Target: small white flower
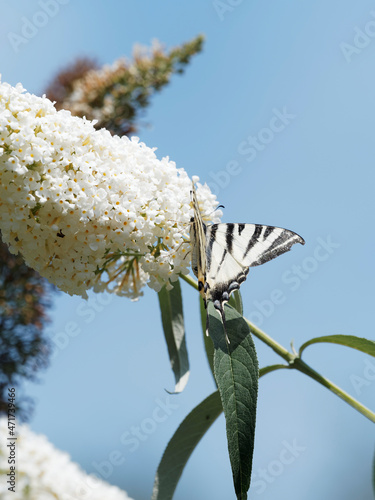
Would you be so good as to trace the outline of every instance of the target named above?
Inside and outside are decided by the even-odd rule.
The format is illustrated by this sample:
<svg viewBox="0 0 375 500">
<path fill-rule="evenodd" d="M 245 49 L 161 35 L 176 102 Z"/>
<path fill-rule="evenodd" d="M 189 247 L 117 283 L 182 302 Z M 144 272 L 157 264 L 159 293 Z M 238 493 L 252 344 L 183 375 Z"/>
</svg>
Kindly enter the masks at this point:
<svg viewBox="0 0 375 500">
<path fill-rule="evenodd" d="M 191 181 L 184 170 L 176 168 L 175 163 L 166 158 L 158 160 L 153 150 L 135 138 L 111 136 L 107 130 L 96 131 L 90 121 L 73 116 L 66 110 L 57 111 L 49 100 L 26 93 L 20 84 L 15 87 L 0 82 L 0 227 L 4 241 L 9 244 L 13 253 L 21 252 L 26 263 L 67 293 L 85 296 L 89 288 L 99 291 L 107 290 L 136 299 L 146 283 L 156 290 L 175 281 L 180 273 L 187 274 L 190 260 L 187 256 L 189 249 L 186 239 L 192 214 L 191 203 Z M 213 214 L 217 205 L 216 199 L 207 186 L 198 185 L 198 196 L 203 214 Z"/>
<path fill-rule="evenodd" d="M 7 490 L 11 483 L 7 483 L 6 474 L 10 472 L 8 461 L 9 449 L 6 448 L 6 437 L 8 433 L 8 420 L 3 416 L 0 420 L 0 469 L 2 476 L 0 483 L 0 499 L 5 500 L 64 500 L 68 499 L 83 500 L 131 500 L 125 491 L 83 471 L 78 464 L 72 462 L 68 454 L 57 449 L 47 440 L 46 436 L 34 434 L 26 425 L 18 425 L 16 447 L 16 481 L 15 492 Z"/>
</svg>

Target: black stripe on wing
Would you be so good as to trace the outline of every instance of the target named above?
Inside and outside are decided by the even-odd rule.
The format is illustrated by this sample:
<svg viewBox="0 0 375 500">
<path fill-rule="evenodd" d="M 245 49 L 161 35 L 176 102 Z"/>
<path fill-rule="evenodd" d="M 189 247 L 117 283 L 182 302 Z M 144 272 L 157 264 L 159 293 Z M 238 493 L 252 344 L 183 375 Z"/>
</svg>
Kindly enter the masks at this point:
<svg viewBox="0 0 375 500">
<path fill-rule="evenodd" d="M 245 258 L 252 248 L 258 243 L 260 235 L 261 235 L 262 229 L 263 226 L 256 224 L 254 230 L 254 232 L 252 236 L 249 241 L 243 256 L 243 258 Z"/>
<path fill-rule="evenodd" d="M 275 228 L 274 226 L 267 226 L 264 232 L 263 237 L 264 241 L 266 239 L 274 232 Z"/>
<path fill-rule="evenodd" d="M 226 237 L 227 251 L 230 253 L 232 253 L 233 245 L 233 235 L 235 224 L 231 223 L 229 223 L 227 224 L 226 233 Z"/>
<path fill-rule="evenodd" d="M 241 223 L 237 224 L 236 223 L 238 230 L 238 235 L 240 236 L 245 227 L 245 224 Z"/>
<path fill-rule="evenodd" d="M 226 249 L 224 249 L 221 260 L 220 260 L 216 273 L 218 274 L 223 263 L 224 263 L 225 259 L 225 258 L 227 254 L 228 253 Z"/>
<path fill-rule="evenodd" d="M 266 228 L 263 235 L 263 241 L 258 239 L 258 242 L 253 245 L 256 252 L 257 248 L 255 245 L 259 245 L 259 257 L 254 260 L 250 265 L 252 267 L 263 264 L 290 250 L 295 243 L 301 243 L 302 245 L 306 242 L 299 235 L 289 230 L 283 229 L 280 235 L 273 241 L 267 240 L 273 232 L 282 229 L 271 226 L 262 226 Z M 265 249 L 265 245 L 269 246 Z"/>
<path fill-rule="evenodd" d="M 215 242 L 215 237 L 217 230 L 217 225 L 211 225 L 210 227 L 209 225 L 210 231 L 210 235 L 209 240 L 206 247 L 206 272 L 208 273 L 210 269 L 212 260 L 212 251 L 213 245 Z"/>
</svg>

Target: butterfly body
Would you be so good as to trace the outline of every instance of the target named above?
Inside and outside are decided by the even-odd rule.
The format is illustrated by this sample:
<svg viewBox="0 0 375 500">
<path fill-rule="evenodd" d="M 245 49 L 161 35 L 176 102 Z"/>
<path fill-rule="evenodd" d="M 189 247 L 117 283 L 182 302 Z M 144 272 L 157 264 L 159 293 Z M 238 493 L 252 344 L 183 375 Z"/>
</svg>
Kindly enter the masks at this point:
<svg viewBox="0 0 375 500">
<path fill-rule="evenodd" d="M 192 191 L 192 202 L 194 214 L 191 220 L 190 235 L 192 258 L 192 270 L 198 280 L 198 288 L 206 307 L 208 299 L 212 301 L 215 308 L 220 312 L 225 328 L 224 303 L 228 301 L 232 292 L 239 289 L 241 284 L 246 280 L 250 267 L 260 265 L 289 250 L 296 243 L 305 243 L 302 237 L 295 233 L 286 229 L 266 225 L 237 223 L 223 223 L 206 225 L 203 221 L 199 206 L 194 184 L 193 182 Z"/>
</svg>

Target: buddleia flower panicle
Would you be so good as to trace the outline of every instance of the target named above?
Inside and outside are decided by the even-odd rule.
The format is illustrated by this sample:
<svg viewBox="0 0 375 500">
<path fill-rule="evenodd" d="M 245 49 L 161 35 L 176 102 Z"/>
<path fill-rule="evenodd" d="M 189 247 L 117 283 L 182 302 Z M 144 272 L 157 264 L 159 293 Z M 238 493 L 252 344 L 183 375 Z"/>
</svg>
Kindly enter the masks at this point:
<svg viewBox="0 0 375 500">
<path fill-rule="evenodd" d="M 141 295 L 145 283 L 158 292 L 165 283 L 170 288 L 180 273 L 187 274 L 190 266 L 189 244 L 185 242 L 192 214 L 191 201 L 191 181 L 185 171 L 167 158 L 157 159 L 154 151 L 136 138 L 112 136 L 106 129 L 94 130 L 94 122 L 71 115 L 69 111 L 57 111 L 49 99 L 26 93 L 21 84 L 14 87 L 0 81 L 0 227 L 3 239 L 14 253 L 21 253 L 27 264 L 67 293 L 87 297 L 87 290 L 108 291 L 136 299 Z M 207 186 L 198 185 L 198 194 L 204 213 L 213 214 L 217 205 L 216 199 Z"/>
<path fill-rule="evenodd" d="M 182 74 L 193 57 L 202 50 L 204 37 L 200 35 L 193 39 L 176 47 L 167 50 L 157 40 L 153 40 L 151 47 L 145 47 L 137 44 L 134 48 L 132 60 L 121 58 L 110 64 L 99 67 L 95 60 L 84 58 L 79 59 L 57 74 L 48 87 L 46 92 L 49 99 L 56 100 L 56 109 L 66 109 L 71 111 L 73 115 L 83 117 L 97 121 L 94 128 L 99 129 L 104 127 L 115 135 L 129 135 L 135 132 L 142 112 L 149 104 L 154 94 L 161 91 L 170 81 L 174 73 Z"/>
</svg>

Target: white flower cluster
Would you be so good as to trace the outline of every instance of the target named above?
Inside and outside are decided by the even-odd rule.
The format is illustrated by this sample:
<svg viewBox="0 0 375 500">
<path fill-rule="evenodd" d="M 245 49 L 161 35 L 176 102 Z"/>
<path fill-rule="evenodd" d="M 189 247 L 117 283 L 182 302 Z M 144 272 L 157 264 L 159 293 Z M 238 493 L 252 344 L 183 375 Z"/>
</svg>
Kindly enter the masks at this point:
<svg viewBox="0 0 375 500">
<path fill-rule="evenodd" d="M 184 170 L 176 168 L 175 163 L 166 158 L 158 161 L 153 150 L 134 138 L 112 136 L 104 129 L 96 131 L 90 121 L 73 116 L 66 110 L 57 111 L 49 100 L 26 93 L 20 83 L 15 87 L 0 82 L 0 228 L 3 239 L 14 253 L 20 252 L 28 265 L 66 292 L 85 296 L 88 289 L 112 291 L 135 299 L 140 295 L 142 287 L 147 283 L 157 291 L 166 283 L 170 288 L 180 273 L 187 274 L 191 258 L 185 258 L 190 250 L 185 238 L 188 233 L 191 214 L 191 181 Z M 207 186 L 198 186 L 197 194 L 200 199 L 203 213 L 212 214 L 217 204 L 216 199 Z"/>
<path fill-rule="evenodd" d="M 14 491 L 7 489 L 13 485 L 7 482 L 10 478 L 10 466 L 8 462 L 9 453 L 6 444 L 6 436 L 8 435 L 7 418 L 3 417 L 0 421 L 0 469 L 1 473 L 0 488 L 0 499 L 5 500 L 126 500 L 131 500 L 126 492 L 92 475 L 85 473 L 76 463 L 72 462 L 68 454 L 57 449 L 47 440 L 46 436 L 33 433 L 26 425 L 19 425 L 15 452 L 16 470 Z"/>
</svg>

